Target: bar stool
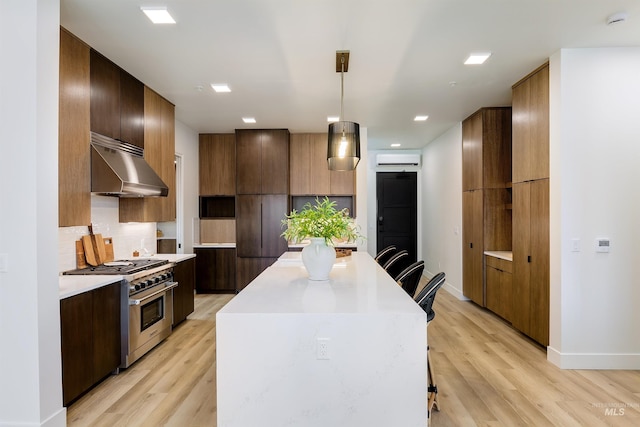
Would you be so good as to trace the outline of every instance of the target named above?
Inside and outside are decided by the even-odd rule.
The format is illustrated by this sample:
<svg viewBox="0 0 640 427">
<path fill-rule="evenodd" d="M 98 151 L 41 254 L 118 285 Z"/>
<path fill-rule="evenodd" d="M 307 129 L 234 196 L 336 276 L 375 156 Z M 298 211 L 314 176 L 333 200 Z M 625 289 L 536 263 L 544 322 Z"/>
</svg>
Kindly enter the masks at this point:
<svg viewBox="0 0 640 427">
<path fill-rule="evenodd" d="M 401 250 L 393 255 L 382 265 L 383 269 L 392 277 L 395 278 L 403 268 L 406 263 L 408 256 L 408 250 Z"/>
<path fill-rule="evenodd" d="M 445 272 L 440 272 L 433 277 L 418 294 L 415 299 L 418 304 L 427 314 L 427 327 L 435 316 L 435 312 L 432 307 L 437 291 L 445 282 Z M 430 357 L 429 346 L 427 346 L 428 380 L 428 400 L 427 404 L 428 410 L 428 417 L 431 418 L 431 412 L 434 407 L 438 410 L 440 409 L 437 398 L 437 394 L 438 392 L 432 363 Z"/>
<path fill-rule="evenodd" d="M 389 245 L 376 254 L 375 258 L 374 258 L 377 263 L 381 265 L 382 265 L 395 253 L 397 249 L 395 245 Z"/>
<path fill-rule="evenodd" d="M 394 280 L 413 298 L 424 270 L 424 261 L 418 261 L 405 268 Z"/>
</svg>

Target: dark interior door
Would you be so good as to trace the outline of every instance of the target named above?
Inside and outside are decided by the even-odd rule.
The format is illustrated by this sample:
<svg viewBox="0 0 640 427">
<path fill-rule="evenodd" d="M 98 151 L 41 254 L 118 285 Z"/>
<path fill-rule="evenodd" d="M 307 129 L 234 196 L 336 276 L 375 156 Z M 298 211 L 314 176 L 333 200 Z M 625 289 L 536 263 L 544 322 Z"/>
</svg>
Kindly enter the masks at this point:
<svg viewBox="0 0 640 427">
<path fill-rule="evenodd" d="M 377 252 L 390 245 L 395 245 L 398 250 L 407 250 L 409 255 L 408 261 L 413 262 L 417 260 L 417 172 L 376 172 L 377 203 Z"/>
</svg>

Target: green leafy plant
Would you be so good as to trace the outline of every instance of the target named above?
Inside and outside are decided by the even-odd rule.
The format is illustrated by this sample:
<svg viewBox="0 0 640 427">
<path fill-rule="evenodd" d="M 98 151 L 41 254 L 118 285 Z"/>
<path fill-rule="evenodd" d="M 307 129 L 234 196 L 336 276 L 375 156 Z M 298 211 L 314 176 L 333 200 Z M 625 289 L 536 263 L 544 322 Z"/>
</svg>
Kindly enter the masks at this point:
<svg viewBox="0 0 640 427">
<path fill-rule="evenodd" d="M 362 237 L 357 226 L 356 226 L 348 215 L 347 209 L 337 210 L 335 207 L 336 203 L 329 200 L 326 196 L 323 200 L 316 198 L 316 203 L 313 207 L 309 202 L 305 204 L 300 212 L 294 210 L 282 220 L 282 228 L 287 227 L 281 236 L 291 242 L 298 243 L 306 238 L 313 237 L 320 237 L 324 238 L 327 244 L 331 244 L 333 239 L 344 239 L 350 242 Z"/>
</svg>

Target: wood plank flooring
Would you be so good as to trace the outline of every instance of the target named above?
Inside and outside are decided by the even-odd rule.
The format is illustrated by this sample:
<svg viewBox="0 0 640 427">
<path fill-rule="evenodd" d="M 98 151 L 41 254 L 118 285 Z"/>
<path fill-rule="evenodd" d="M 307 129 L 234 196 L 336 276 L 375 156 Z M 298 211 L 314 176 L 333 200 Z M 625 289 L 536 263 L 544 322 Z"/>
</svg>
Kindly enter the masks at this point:
<svg viewBox="0 0 640 427">
<path fill-rule="evenodd" d="M 640 426 L 640 371 L 578 371 L 560 370 L 546 360 L 545 350 L 511 328 L 496 316 L 470 302 L 459 301 L 442 289 L 435 300 L 436 316 L 428 328 L 431 357 L 435 370 L 440 411 L 433 411 L 431 426 Z M 230 295 L 196 295 L 196 310 L 170 337 L 127 370 L 108 378 L 68 408 L 67 421 L 69 426 L 149 426 L 216 427 L 215 352 L 215 313 L 234 296 Z M 372 427 L 368 426 L 326 426 L 331 427 Z"/>
</svg>

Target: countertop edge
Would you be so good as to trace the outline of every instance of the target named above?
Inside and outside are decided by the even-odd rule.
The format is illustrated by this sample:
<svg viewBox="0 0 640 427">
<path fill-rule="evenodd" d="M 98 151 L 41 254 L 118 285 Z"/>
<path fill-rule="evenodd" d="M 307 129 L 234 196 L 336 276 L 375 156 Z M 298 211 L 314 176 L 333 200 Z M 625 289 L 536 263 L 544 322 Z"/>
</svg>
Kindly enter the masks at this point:
<svg viewBox="0 0 640 427">
<path fill-rule="evenodd" d="M 513 260 L 513 255 L 511 251 L 486 251 L 485 250 L 484 255 L 490 256 L 508 261 L 512 262 Z"/>
</svg>

